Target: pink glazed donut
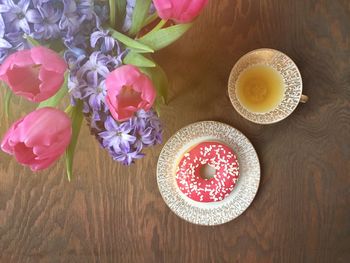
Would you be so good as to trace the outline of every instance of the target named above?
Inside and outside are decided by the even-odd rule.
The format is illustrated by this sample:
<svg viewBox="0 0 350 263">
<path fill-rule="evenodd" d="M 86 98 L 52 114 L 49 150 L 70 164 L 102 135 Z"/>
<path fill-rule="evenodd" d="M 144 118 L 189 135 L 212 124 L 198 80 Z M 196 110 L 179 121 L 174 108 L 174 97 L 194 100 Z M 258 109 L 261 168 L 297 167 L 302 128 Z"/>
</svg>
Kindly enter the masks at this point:
<svg viewBox="0 0 350 263">
<path fill-rule="evenodd" d="M 194 201 L 203 202 L 214 202 L 221 201 L 231 193 L 237 182 L 239 175 L 239 166 L 237 158 L 232 149 L 221 143 L 217 142 L 204 142 L 197 145 L 184 154 L 178 165 L 176 176 L 177 184 L 182 193 Z M 215 171 L 212 178 L 203 178 L 201 175 L 201 170 L 208 165 Z"/>
</svg>

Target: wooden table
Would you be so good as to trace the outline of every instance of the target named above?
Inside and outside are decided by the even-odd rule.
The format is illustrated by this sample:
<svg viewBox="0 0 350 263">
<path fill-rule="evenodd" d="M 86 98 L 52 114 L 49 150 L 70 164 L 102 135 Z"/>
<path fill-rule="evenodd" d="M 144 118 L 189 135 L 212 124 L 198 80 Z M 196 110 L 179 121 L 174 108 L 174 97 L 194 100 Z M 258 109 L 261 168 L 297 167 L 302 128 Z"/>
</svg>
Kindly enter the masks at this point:
<svg viewBox="0 0 350 263">
<path fill-rule="evenodd" d="M 261 185 L 255 200 L 246 212 L 234 221 L 217 227 L 205 227 L 189 224 L 172 213 L 161 198 L 156 181 L 156 166 L 161 146 L 148 150 L 146 158 L 129 168 L 112 161 L 106 152 L 102 151 L 85 127 L 78 147 L 75 165 L 75 179 L 70 184 L 66 179 L 63 161 L 48 171 L 34 175 L 27 169 L 21 167 L 11 158 L 1 152 L 0 175 L 0 262 L 200 262 L 279 262 L 299 263 L 304 262 L 350 262 L 350 210 L 349 206 L 350 162 L 350 0 L 211 0 L 209 6 L 185 37 L 156 56 L 157 61 L 165 68 L 171 81 L 169 106 L 163 107 L 161 118 L 166 126 L 164 136 L 165 141 L 177 130 L 190 123 L 203 120 L 217 120 L 230 124 L 245 133 L 257 149 L 262 165 Z M 293 115 L 282 122 L 267 126 L 253 124 L 243 119 L 235 112 L 226 95 L 228 77 L 232 66 L 246 52 L 261 47 L 277 48 L 292 57 L 300 68 L 304 82 L 304 92 L 311 97 L 307 104 L 299 106 Z M 13 118 L 25 114 L 13 103 Z M 1 124 L 1 136 L 8 126 Z"/>
</svg>

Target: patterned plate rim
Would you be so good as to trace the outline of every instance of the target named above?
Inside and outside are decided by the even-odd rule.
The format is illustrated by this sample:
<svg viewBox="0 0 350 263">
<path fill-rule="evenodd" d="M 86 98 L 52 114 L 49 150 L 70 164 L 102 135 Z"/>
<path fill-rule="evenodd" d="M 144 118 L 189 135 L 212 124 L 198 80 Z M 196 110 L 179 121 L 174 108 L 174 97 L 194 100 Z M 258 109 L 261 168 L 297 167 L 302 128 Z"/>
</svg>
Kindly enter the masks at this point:
<svg viewBox="0 0 350 263">
<path fill-rule="evenodd" d="M 160 193 L 167 206 L 178 216 L 188 222 L 199 225 L 211 226 L 223 224 L 236 218 L 240 215 L 250 206 L 256 195 L 259 187 L 261 170 L 257 152 L 247 137 L 242 133 L 230 125 L 215 121 L 201 121 L 185 126 L 171 136 L 164 146 L 159 156 L 157 167 L 157 182 Z M 216 140 L 224 142 L 236 152 L 240 167 L 240 176 L 236 186 L 230 195 L 222 201 L 208 204 L 193 201 L 180 192 L 176 184 L 175 177 L 175 171 L 178 160 L 182 153 L 192 145 L 197 144 L 201 139 L 206 140 Z"/>
</svg>

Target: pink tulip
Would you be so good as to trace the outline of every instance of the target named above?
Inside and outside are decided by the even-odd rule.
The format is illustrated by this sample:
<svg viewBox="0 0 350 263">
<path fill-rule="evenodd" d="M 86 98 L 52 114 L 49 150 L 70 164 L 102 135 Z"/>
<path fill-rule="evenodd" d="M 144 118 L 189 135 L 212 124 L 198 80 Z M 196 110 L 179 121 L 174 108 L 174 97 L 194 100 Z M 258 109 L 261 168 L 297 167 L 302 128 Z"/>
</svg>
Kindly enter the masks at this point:
<svg viewBox="0 0 350 263">
<path fill-rule="evenodd" d="M 1 149 L 5 152 L 11 155 L 14 155 L 17 161 L 22 164 L 30 167 L 32 171 L 36 171 L 44 169 L 48 167 L 52 164 L 62 155 L 69 144 L 70 143 L 72 131 L 70 118 L 63 112 L 54 108 L 47 107 L 45 108 L 41 108 L 27 115 L 23 118 L 14 123 L 5 135 L 1 143 Z"/>
<path fill-rule="evenodd" d="M 63 59 L 55 52 L 45 47 L 39 46 L 40 47 L 35 47 L 29 50 L 22 50 L 12 54 L 8 57 L 0 67 L 0 79 L 6 82 L 15 94 L 22 96 L 31 101 L 40 102 L 49 98 L 56 93 L 64 82 L 64 74 L 67 68 L 67 65 Z"/>
<path fill-rule="evenodd" d="M 152 106 L 156 97 L 156 93 L 152 81 L 136 67 L 131 65 L 125 65 L 120 67 L 119 67 L 109 74 L 106 79 L 107 97 L 106 102 L 113 117 L 118 121 L 123 121 L 132 117 L 135 112 L 141 109 L 148 111 Z"/>
<path fill-rule="evenodd" d="M 153 0 L 154 4 L 159 16 L 165 20 L 173 20 L 178 23 L 186 23 L 190 22 L 195 18 L 196 18 L 207 3 L 207 0 Z"/>
</svg>

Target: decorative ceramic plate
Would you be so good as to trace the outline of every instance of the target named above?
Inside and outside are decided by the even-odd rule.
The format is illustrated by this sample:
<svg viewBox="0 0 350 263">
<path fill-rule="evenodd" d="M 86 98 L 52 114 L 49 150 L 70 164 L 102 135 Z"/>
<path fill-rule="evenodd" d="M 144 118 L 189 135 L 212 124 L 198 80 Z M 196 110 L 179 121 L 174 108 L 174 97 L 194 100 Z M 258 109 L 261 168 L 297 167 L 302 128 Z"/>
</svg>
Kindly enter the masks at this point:
<svg viewBox="0 0 350 263">
<path fill-rule="evenodd" d="M 241 57 L 232 69 L 229 79 L 228 88 L 228 92 L 231 102 L 238 113 L 245 118 L 255 123 L 266 124 L 274 123 L 282 120 L 289 116 L 295 109 L 299 103 L 307 100 L 307 96 L 302 95 L 302 79 L 298 68 L 291 58 L 278 50 L 263 48 L 265 49 L 258 49 L 250 52 Z M 285 89 L 283 99 L 277 108 L 266 113 L 253 113 L 244 108 L 237 99 L 236 90 L 236 84 L 240 74 L 248 68 L 257 65 L 263 65 L 272 67 L 280 73 L 283 78 Z"/>
<path fill-rule="evenodd" d="M 250 142 L 241 132 L 230 126 L 219 122 L 209 121 L 204 121 L 189 125 L 183 128 L 170 138 L 163 148 L 158 161 L 157 170 L 157 181 L 160 192 L 165 202 L 174 213 L 185 220 L 192 223 L 202 225 L 217 225 L 225 223 L 237 217 L 247 209 L 253 200 L 257 192 L 260 179 L 260 166 L 257 154 L 253 146 Z M 221 201 L 213 202 L 198 202 L 191 199 L 181 192 L 176 181 L 176 173 L 179 162 L 186 152 L 192 147 L 206 141 L 215 141 L 223 143 L 232 149 L 235 153 L 238 160 L 240 173 L 239 178 L 232 192 Z"/>
</svg>

